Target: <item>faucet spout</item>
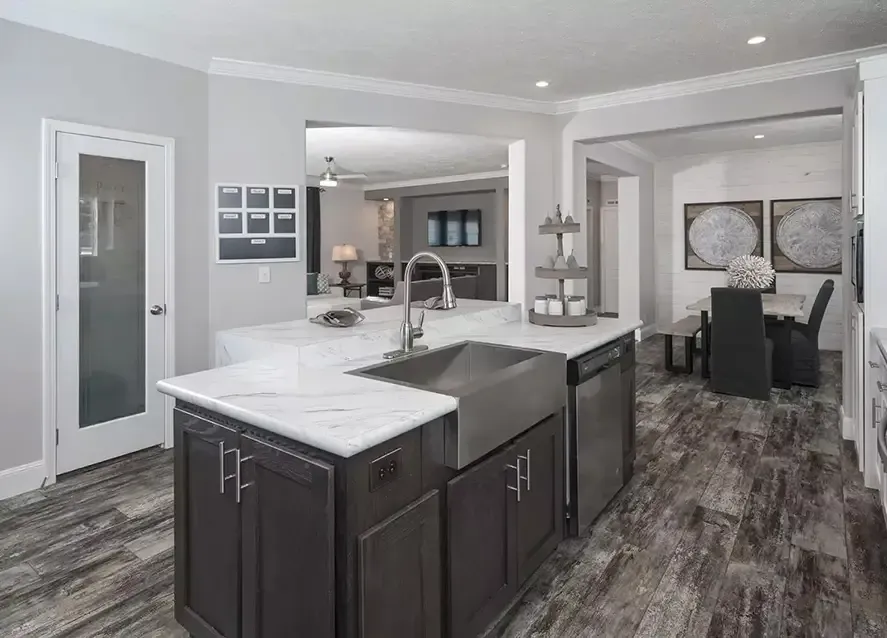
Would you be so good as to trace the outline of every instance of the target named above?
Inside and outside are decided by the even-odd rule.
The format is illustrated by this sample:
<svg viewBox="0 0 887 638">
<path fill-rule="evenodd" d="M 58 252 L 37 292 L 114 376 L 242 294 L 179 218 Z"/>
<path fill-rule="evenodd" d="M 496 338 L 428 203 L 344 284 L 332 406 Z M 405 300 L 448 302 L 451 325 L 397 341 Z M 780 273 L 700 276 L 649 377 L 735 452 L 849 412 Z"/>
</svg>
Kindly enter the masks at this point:
<svg viewBox="0 0 887 638">
<path fill-rule="evenodd" d="M 414 346 L 414 339 L 417 335 L 411 321 L 411 287 L 413 271 L 417 262 L 424 257 L 429 258 L 437 263 L 441 270 L 443 281 L 443 289 L 441 299 L 443 310 L 452 309 L 457 306 L 456 299 L 452 288 L 451 277 L 448 267 L 438 254 L 427 251 L 423 251 L 415 254 L 408 262 L 404 272 L 404 293 L 403 300 L 404 310 L 403 319 L 400 329 L 401 350 L 386 353 L 382 356 L 387 359 L 393 359 L 417 351 L 427 349 L 427 346 Z"/>
</svg>

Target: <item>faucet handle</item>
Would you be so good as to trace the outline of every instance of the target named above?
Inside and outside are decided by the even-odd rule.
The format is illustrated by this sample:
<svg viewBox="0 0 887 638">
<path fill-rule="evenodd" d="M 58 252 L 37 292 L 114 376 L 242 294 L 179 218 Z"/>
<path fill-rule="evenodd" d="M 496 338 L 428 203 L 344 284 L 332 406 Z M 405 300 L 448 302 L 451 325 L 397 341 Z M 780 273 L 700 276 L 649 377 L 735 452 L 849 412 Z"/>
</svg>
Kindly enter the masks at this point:
<svg viewBox="0 0 887 638">
<path fill-rule="evenodd" d="M 413 338 L 420 338 L 424 336 L 424 332 L 423 325 L 426 311 L 422 310 L 419 316 L 418 323 L 413 329 Z"/>
</svg>

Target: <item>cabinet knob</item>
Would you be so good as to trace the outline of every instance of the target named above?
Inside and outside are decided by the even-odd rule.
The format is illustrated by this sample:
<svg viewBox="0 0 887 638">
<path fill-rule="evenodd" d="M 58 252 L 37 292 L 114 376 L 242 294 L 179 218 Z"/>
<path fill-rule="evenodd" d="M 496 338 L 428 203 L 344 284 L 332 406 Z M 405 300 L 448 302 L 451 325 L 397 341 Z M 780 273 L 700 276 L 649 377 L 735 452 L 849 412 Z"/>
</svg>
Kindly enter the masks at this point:
<svg viewBox="0 0 887 638">
<path fill-rule="evenodd" d="M 884 392 L 887 388 L 887 384 L 884 384 L 880 381 L 876 381 L 878 389 L 880 392 Z"/>
<path fill-rule="evenodd" d="M 872 368 L 878 368 L 880 367 L 879 364 L 873 361 L 869 361 L 868 363 L 871 369 Z"/>
</svg>

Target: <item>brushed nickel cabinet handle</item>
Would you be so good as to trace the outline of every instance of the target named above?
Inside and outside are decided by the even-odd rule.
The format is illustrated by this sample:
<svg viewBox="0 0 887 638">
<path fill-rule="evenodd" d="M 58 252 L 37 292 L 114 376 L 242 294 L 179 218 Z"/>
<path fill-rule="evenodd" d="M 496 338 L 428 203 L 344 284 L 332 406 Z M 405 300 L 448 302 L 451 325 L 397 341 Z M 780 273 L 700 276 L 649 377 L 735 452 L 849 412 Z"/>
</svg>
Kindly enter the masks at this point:
<svg viewBox="0 0 887 638">
<path fill-rule="evenodd" d="M 870 367 L 870 368 L 874 368 L 876 369 L 880 367 L 878 363 L 873 361 L 869 361 L 868 363 Z"/>
<path fill-rule="evenodd" d="M 878 389 L 881 392 L 885 392 L 883 391 L 887 390 L 887 385 L 884 384 L 880 381 L 876 381 Z"/>
<path fill-rule="evenodd" d="M 226 450 L 224 448 L 225 442 L 221 440 L 218 444 L 219 466 L 219 488 L 220 494 L 225 494 L 225 482 L 235 477 L 235 474 L 225 476 L 225 458 L 228 454 L 235 453 L 236 449 Z"/>
<path fill-rule="evenodd" d="M 241 457 L 241 452 L 239 448 L 235 450 L 236 467 L 235 468 L 236 482 L 236 502 L 240 504 L 242 499 L 241 494 L 242 490 L 253 485 L 253 482 L 249 482 L 244 484 L 241 482 L 242 474 L 241 468 L 243 463 L 254 458 L 252 455 L 244 457 Z"/>
<path fill-rule="evenodd" d="M 520 479 L 521 481 L 520 468 L 520 461 L 524 457 L 518 456 L 516 461 L 516 465 L 511 464 L 507 464 L 506 468 L 515 470 L 516 480 L 516 486 L 506 485 L 507 489 L 517 492 L 517 503 L 521 502 L 521 486 Z"/>
<path fill-rule="evenodd" d="M 525 456 L 518 456 L 518 460 L 523 460 L 526 464 L 526 472 L 525 476 L 521 477 L 518 471 L 518 482 L 522 477 L 526 482 L 526 490 L 531 492 L 531 450 L 528 448 Z"/>
</svg>

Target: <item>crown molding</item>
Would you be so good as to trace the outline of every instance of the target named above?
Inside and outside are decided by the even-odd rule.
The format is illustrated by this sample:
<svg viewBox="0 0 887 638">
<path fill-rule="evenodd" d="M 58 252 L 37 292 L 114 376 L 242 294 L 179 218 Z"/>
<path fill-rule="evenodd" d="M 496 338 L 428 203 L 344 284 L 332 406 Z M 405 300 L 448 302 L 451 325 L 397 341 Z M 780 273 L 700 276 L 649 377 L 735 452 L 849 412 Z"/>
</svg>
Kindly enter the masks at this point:
<svg viewBox="0 0 887 638">
<path fill-rule="evenodd" d="M 208 71 L 210 75 L 229 76 L 265 80 L 317 87 L 365 92 L 442 102 L 543 114 L 554 114 L 555 103 L 503 95 L 358 76 L 222 58 L 213 58 Z"/>
<path fill-rule="evenodd" d="M 555 113 L 560 114 L 569 114 L 601 108 L 667 98 L 671 98 L 794 78 L 823 73 L 849 69 L 853 69 L 861 58 L 880 55 L 887 53 L 887 46 L 883 45 L 805 59 L 696 78 L 568 100 L 555 103 Z"/>
<path fill-rule="evenodd" d="M 627 141 L 620 141 L 610 142 L 611 146 L 619 149 L 633 156 L 651 163 L 654 163 L 660 159 L 655 154 L 633 142 L 625 140 Z"/>
<path fill-rule="evenodd" d="M 576 113 L 601 108 L 690 95 L 855 68 L 858 61 L 868 57 L 869 68 L 874 68 L 875 63 L 885 64 L 875 56 L 887 54 L 887 45 L 883 45 L 748 69 L 561 101 L 547 101 L 359 76 L 222 58 L 212 58 L 208 72 L 212 75 L 239 77 L 334 89 L 357 91 L 409 98 L 551 115 Z"/>
<path fill-rule="evenodd" d="M 402 188 L 469 181 L 500 178 L 507 178 L 509 174 L 507 170 L 500 170 L 496 171 L 480 172 L 468 174 L 446 176 L 408 180 L 394 182 L 366 184 L 364 187 L 365 192 L 398 188 Z"/>
</svg>

